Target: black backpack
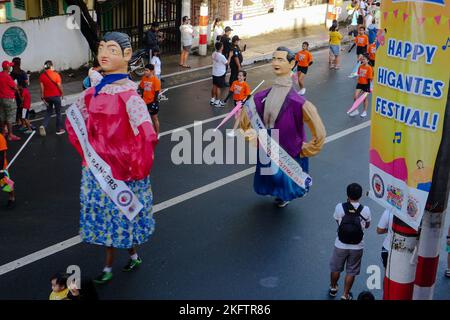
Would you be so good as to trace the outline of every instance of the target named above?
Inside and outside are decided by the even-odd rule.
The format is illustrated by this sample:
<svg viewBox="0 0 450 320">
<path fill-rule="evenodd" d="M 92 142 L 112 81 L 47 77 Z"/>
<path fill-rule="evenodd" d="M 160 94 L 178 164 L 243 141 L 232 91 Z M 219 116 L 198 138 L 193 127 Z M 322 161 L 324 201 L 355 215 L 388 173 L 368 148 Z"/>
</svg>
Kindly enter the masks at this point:
<svg viewBox="0 0 450 320">
<path fill-rule="evenodd" d="M 342 204 L 345 214 L 338 228 L 338 237 L 341 242 L 345 244 L 358 244 L 362 241 L 364 233 L 361 224 L 361 219 L 366 220 L 361 214 L 364 206 L 360 204 L 356 211 L 351 203 L 347 202 Z"/>
</svg>

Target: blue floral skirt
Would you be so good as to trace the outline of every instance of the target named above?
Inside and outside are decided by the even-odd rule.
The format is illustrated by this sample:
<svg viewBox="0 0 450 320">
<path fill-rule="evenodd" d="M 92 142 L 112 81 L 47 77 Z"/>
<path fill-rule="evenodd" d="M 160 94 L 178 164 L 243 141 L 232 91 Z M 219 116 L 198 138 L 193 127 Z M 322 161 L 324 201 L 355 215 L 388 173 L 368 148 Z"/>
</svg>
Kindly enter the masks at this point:
<svg viewBox="0 0 450 320">
<path fill-rule="evenodd" d="M 131 191 L 135 194 L 144 207 L 138 215 L 131 221 L 124 215 L 119 210 L 113 202 L 104 192 L 96 179 L 89 169 L 83 167 L 82 172 L 80 199 L 81 206 L 80 219 L 80 236 L 84 242 L 94 244 L 117 248 L 124 248 L 128 249 L 146 242 L 154 231 L 155 223 L 152 212 L 153 196 L 149 177 L 142 180 L 136 181 L 126 182 Z"/>
<path fill-rule="evenodd" d="M 259 152 L 257 152 L 257 161 L 256 170 L 254 178 L 254 189 L 257 194 L 262 195 L 269 195 L 284 201 L 290 201 L 294 199 L 302 197 L 310 190 L 308 186 L 305 190 L 299 186 L 291 179 L 274 163 L 268 159 L 267 155 L 262 151 L 266 158 L 263 165 L 261 161 Z M 298 162 L 302 168 L 304 172 L 308 172 L 309 166 L 309 159 L 306 157 L 302 158 L 299 156 L 293 159 Z M 265 168 L 272 171 L 272 175 L 261 175 L 261 168 Z"/>
</svg>

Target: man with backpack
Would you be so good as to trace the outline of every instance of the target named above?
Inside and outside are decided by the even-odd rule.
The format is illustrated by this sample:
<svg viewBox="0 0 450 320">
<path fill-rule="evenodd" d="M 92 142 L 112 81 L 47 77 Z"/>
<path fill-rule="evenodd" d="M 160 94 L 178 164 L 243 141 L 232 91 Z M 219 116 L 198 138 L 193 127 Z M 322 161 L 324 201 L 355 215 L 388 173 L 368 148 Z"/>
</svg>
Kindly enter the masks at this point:
<svg viewBox="0 0 450 320">
<path fill-rule="evenodd" d="M 330 261 L 331 277 L 331 282 L 329 290 L 329 296 L 336 297 L 338 290 L 338 281 L 341 273 L 346 266 L 346 274 L 343 294 L 340 300 L 352 300 L 353 297 L 350 291 L 352 287 L 355 277 L 360 273 L 361 262 L 363 253 L 364 243 L 363 238 L 365 229 L 369 228 L 371 219 L 370 209 L 366 206 L 360 204 L 359 201 L 362 196 L 362 188 L 358 183 L 353 183 L 347 186 L 347 202 L 337 204 L 334 213 L 334 217 L 338 225 L 338 236 L 336 239 L 333 253 Z"/>
</svg>

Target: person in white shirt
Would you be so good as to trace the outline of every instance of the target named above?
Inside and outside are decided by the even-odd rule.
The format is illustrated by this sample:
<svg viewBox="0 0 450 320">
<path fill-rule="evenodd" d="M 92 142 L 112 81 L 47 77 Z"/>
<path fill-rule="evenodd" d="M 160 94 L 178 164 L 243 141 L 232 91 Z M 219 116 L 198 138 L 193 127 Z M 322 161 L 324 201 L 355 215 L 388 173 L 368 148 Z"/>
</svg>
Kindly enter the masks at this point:
<svg viewBox="0 0 450 320">
<path fill-rule="evenodd" d="M 179 65 L 185 68 L 190 68 L 190 67 L 187 63 L 188 58 L 193 41 L 194 34 L 194 30 L 191 24 L 190 25 L 190 20 L 188 16 L 184 16 L 182 20 L 182 25 L 180 26 L 181 38 L 182 50 L 181 52 Z"/>
<path fill-rule="evenodd" d="M 150 64 L 154 65 L 154 69 L 155 75 L 161 83 L 161 74 L 162 64 L 160 58 L 160 50 L 157 48 L 153 50 L 153 56 L 151 59 Z M 160 101 L 165 101 L 169 99 L 165 96 L 165 95 L 160 93 L 158 97 Z"/>
<path fill-rule="evenodd" d="M 212 72 L 213 87 L 212 87 L 210 104 L 219 107 L 224 107 L 225 103 L 220 100 L 221 96 L 221 90 L 225 85 L 226 68 L 227 68 L 228 61 L 222 53 L 223 49 L 223 43 L 218 41 L 215 45 L 216 51 L 212 55 L 212 59 L 213 63 Z"/>
<path fill-rule="evenodd" d="M 213 38 L 214 44 L 221 41 L 220 40 L 221 37 L 224 33 L 224 29 L 222 24 L 222 20 L 220 18 L 216 18 L 213 25 Z"/>
<path fill-rule="evenodd" d="M 331 281 L 329 292 L 330 296 L 335 297 L 338 291 L 338 281 L 340 277 L 340 273 L 346 268 L 346 274 L 344 286 L 344 291 L 341 300 L 350 300 L 354 297 L 350 291 L 353 285 L 355 277 L 359 276 L 364 245 L 363 237 L 365 229 L 369 228 L 371 219 L 370 209 L 366 206 L 361 205 L 359 201 L 362 195 L 362 188 L 358 183 L 353 183 L 347 186 L 347 195 L 348 199 L 346 203 L 340 203 L 336 205 L 334 217 L 338 225 L 338 236 L 335 241 L 333 253 L 330 261 Z"/>
<path fill-rule="evenodd" d="M 386 209 L 383 213 L 379 221 L 377 228 L 377 234 L 387 234 L 384 240 L 381 252 L 381 256 L 383 263 L 384 267 L 386 270 L 389 253 L 391 249 L 391 246 L 393 234 L 392 226 L 393 220 L 393 214 L 390 209 Z"/>
</svg>

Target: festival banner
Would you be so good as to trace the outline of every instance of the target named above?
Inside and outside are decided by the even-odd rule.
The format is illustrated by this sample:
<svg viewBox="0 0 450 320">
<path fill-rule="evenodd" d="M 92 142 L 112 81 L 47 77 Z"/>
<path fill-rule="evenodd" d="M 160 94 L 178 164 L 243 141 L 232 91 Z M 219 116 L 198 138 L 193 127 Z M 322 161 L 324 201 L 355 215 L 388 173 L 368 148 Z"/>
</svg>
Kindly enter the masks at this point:
<svg viewBox="0 0 450 320">
<path fill-rule="evenodd" d="M 384 40 L 380 43 L 376 53 L 376 57 L 373 95 L 370 152 L 370 197 L 385 207 L 393 210 L 394 214 L 414 229 L 418 230 L 423 215 L 429 191 L 431 186 L 434 167 L 443 132 L 443 121 L 447 98 L 450 73 L 450 0 L 383 0 L 381 8 L 381 28 L 385 29 Z"/>
</svg>

